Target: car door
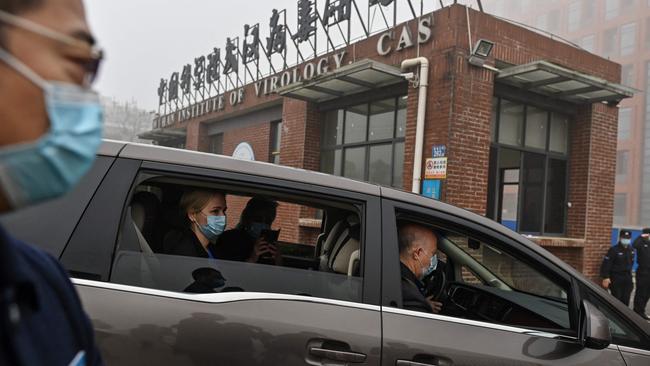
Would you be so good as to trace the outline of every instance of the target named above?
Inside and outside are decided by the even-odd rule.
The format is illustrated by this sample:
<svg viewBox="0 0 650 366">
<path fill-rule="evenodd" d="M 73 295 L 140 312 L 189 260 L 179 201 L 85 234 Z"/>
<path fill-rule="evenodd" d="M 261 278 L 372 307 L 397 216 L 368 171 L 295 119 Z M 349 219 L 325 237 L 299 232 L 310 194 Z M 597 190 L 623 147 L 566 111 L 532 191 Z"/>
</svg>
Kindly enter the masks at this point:
<svg viewBox="0 0 650 366">
<path fill-rule="evenodd" d="M 76 235 L 64 254 L 64 263 L 78 277 L 75 281 L 85 307 L 94 325 L 98 344 L 107 364 L 126 365 L 136 364 L 203 365 L 211 364 L 240 365 L 342 365 L 352 363 L 363 365 L 379 365 L 381 350 L 381 316 L 379 304 L 379 281 L 381 232 L 369 228 L 379 221 L 379 198 L 374 195 L 231 172 L 144 161 L 128 167 L 138 175 L 122 174 L 121 182 L 111 182 L 109 174 L 96 196 L 99 201 L 90 205 Z M 354 276 L 305 269 L 170 255 L 143 248 L 140 234 L 134 236 L 129 207 L 130 197 L 138 190 L 159 188 L 168 189 L 175 184 L 229 187 L 239 192 L 248 190 L 299 200 L 313 200 L 319 204 L 359 208 L 361 224 L 361 263 L 359 275 Z M 219 270 L 230 285 L 228 291 L 196 294 L 184 292 L 183 289 L 199 267 Z M 111 229 L 100 231 L 99 216 Z M 87 257 L 91 251 L 100 259 Z M 283 214 L 296 212 L 284 209 Z"/>
<path fill-rule="evenodd" d="M 626 365 L 615 344 L 601 350 L 589 349 L 581 346 L 577 338 L 577 321 L 579 314 L 571 278 L 512 239 L 475 222 L 470 213 L 455 209 L 453 214 L 443 211 L 448 205 L 430 203 L 425 207 L 396 200 L 382 199 L 384 249 L 382 281 L 383 365 L 596 365 Z M 453 269 L 453 281 L 448 281 L 449 289 L 458 289 L 444 302 L 441 314 L 423 313 L 402 308 L 401 300 L 397 224 L 410 221 L 429 225 L 440 234 L 438 248 L 448 248 L 447 253 L 440 254 Z M 520 271 L 534 271 L 534 275 L 527 275 L 528 287 L 521 291 L 498 277 L 484 278 L 500 271 L 515 273 L 515 267 Z M 502 254 L 514 259 L 509 264 L 501 263 L 501 267 L 489 268 L 480 263 L 488 260 L 489 252 L 498 259 Z M 553 289 L 556 299 L 540 296 L 536 288 Z M 457 241 L 464 236 L 467 240 L 460 244 L 452 245 L 452 238 Z M 406 200 L 415 196 L 392 193 Z M 468 255 L 476 247 L 479 255 Z"/>
</svg>

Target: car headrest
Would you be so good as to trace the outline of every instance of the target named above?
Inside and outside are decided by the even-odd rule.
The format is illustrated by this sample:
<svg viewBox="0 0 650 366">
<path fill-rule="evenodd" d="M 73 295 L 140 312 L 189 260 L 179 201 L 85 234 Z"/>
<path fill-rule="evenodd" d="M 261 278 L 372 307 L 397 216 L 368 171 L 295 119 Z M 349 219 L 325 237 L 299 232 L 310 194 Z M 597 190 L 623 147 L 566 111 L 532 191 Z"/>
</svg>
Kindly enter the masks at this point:
<svg viewBox="0 0 650 366">
<path fill-rule="evenodd" d="M 342 237 L 342 241 L 335 252 L 332 253 L 333 257 L 331 261 L 331 268 L 334 272 L 342 274 L 351 274 L 348 272 L 351 272 L 350 263 L 354 253 L 359 251 L 360 247 L 359 241 L 350 237 L 351 236 Z"/>
<path fill-rule="evenodd" d="M 327 236 L 322 247 L 323 253 L 320 254 L 325 254 L 329 252 L 334 245 L 337 239 L 340 237 L 340 233 L 344 230 L 346 223 L 342 220 L 337 222 L 332 228 Z"/>
<path fill-rule="evenodd" d="M 142 232 L 146 232 L 145 225 L 149 230 L 153 224 L 154 225 L 156 217 L 159 213 L 160 203 L 156 195 L 150 192 L 142 191 L 136 193 L 131 201 L 131 213 L 133 221 Z"/>
<path fill-rule="evenodd" d="M 134 223 L 138 229 L 142 232 L 144 228 L 145 218 L 146 217 L 144 205 L 142 203 L 138 202 L 132 202 L 131 207 L 131 216 Z"/>
</svg>

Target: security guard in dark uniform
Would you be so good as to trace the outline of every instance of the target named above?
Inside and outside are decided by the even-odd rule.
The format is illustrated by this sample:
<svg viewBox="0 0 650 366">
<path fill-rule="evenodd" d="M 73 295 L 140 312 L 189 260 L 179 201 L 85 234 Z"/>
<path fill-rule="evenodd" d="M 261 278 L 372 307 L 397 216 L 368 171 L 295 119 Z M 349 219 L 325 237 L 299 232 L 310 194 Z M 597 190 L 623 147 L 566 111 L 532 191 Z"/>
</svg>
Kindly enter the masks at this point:
<svg viewBox="0 0 650 366">
<path fill-rule="evenodd" d="M 604 258 L 601 268 L 602 286 L 610 289 L 612 295 L 628 306 L 633 287 L 632 274 L 632 270 L 634 259 L 634 250 L 631 246 L 631 232 L 628 230 L 621 230 L 619 242 L 614 246 L 610 248 Z"/>
<path fill-rule="evenodd" d="M 101 52 L 93 46 L 93 39 L 87 24 L 82 0 L 0 0 L 0 121 L 0 214 L 12 212 L 59 197 L 72 190 L 92 165 L 101 142 L 102 118 L 100 97 L 89 88 L 101 60 Z M 0 227 L 0 366 L 100 366 L 102 361 L 95 342 L 93 329 L 68 274 L 55 258 L 39 249 L 12 237 L 4 228 Z"/>
<path fill-rule="evenodd" d="M 645 312 L 646 305 L 650 297 L 650 228 L 644 228 L 641 235 L 634 241 L 633 248 L 636 250 L 638 267 L 636 273 L 636 288 L 634 300 L 634 311 L 646 320 L 650 320 L 650 319 Z"/>
</svg>

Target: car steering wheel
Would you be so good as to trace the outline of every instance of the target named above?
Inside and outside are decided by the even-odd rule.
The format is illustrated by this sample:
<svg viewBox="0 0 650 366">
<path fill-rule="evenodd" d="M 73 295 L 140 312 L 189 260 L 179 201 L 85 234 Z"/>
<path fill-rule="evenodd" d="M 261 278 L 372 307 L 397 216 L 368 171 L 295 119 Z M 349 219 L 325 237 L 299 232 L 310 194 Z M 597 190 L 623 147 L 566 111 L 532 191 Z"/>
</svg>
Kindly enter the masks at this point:
<svg viewBox="0 0 650 366">
<path fill-rule="evenodd" d="M 447 284 L 447 280 L 445 271 L 440 268 L 438 268 L 422 280 L 425 284 L 425 296 L 428 297 L 432 296 L 433 301 L 440 301 L 443 294 Z"/>
</svg>

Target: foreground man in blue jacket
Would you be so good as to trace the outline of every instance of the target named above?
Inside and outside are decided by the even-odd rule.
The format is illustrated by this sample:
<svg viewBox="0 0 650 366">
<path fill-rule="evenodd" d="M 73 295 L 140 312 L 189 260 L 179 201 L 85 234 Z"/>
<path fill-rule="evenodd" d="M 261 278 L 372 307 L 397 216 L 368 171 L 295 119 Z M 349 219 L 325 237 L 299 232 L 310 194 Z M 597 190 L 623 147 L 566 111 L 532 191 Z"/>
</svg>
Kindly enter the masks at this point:
<svg viewBox="0 0 650 366">
<path fill-rule="evenodd" d="M 102 115 L 98 95 L 90 90 L 102 54 L 96 49 L 86 21 L 82 0 L 0 0 L 0 214 L 16 210 L 63 195 L 71 189 L 90 168 L 101 141 Z M 102 363 L 94 341 L 91 324 L 83 310 L 78 296 L 66 273 L 54 257 L 9 236 L 0 226 L 0 365 L 97 365 Z"/>
</svg>

